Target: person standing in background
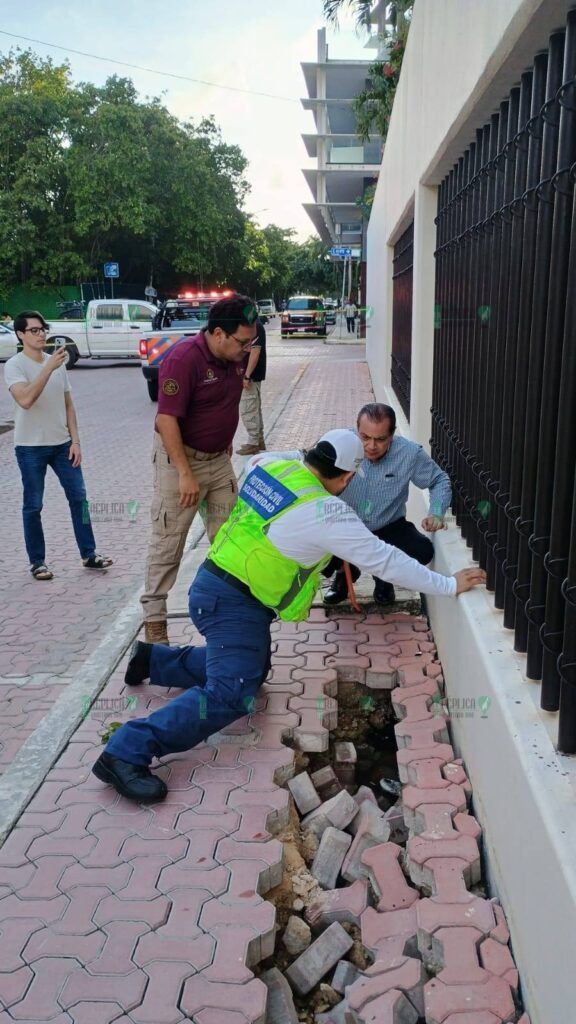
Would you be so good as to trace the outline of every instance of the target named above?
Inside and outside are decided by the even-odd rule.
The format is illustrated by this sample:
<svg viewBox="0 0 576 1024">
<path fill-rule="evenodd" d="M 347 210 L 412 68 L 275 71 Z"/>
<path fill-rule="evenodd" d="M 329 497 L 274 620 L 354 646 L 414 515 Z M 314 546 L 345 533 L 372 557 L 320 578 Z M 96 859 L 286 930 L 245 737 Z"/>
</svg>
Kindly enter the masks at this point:
<svg viewBox="0 0 576 1024">
<path fill-rule="evenodd" d="M 45 562 L 45 541 L 41 518 L 46 473 L 48 466 L 52 468 L 65 492 L 69 505 L 76 540 L 84 567 L 102 571 L 112 564 L 112 559 L 97 554 L 81 466 L 82 461 L 77 419 L 65 366 L 66 348 L 57 348 L 50 356 L 44 351 L 49 326 L 39 312 L 25 311 L 15 316 L 14 329 L 23 349 L 7 361 L 5 368 L 5 382 L 16 405 L 14 434 L 15 452 L 23 483 L 23 521 L 25 544 L 33 578 L 40 581 L 52 580 L 54 575 Z"/>
<path fill-rule="evenodd" d="M 350 296 L 345 306 L 345 314 L 347 326 L 347 333 L 355 333 L 355 319 L 357 315 L 357 307 Z"/>
<path fill-rule="evenodd" d="M 266 375 L 266 333 L 264 325 L 258 319 L 257 324 L 257 334 L 245 363 L 245 370 L 242 395 L 240 403 L 240 414 L 245 428 L 248 434 L 248 441 L 238 449 L 237 453 L 244 456 L 253 455 L 266 450 L 262 412 L 261 387 Z"/>
</svg>

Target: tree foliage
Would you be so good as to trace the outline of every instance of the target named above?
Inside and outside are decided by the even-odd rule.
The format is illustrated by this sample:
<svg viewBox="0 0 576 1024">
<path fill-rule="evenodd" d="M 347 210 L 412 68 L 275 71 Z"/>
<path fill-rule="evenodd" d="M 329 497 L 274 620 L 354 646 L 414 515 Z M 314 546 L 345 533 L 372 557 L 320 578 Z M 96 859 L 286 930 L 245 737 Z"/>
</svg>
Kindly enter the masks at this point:
<svg viewBox="0 0 576 1024">
<path fill-rule="evenodd" d="M 176 277 L 222 283 L 243 263 L 247 217 L 241 208 L 248 188 L 244 175 L 247 163 L 238 147 L 225 144 L 213 120 L 179 123 L 157 99 L 141 102 L 131 81 L 113 75 L 101 88 L 89 83 L 72 84 L 68 63 L 57 65 L 28 51 L 0 56 L 0 285 L 56 283 L 97 276 L 105 259 L 119 260 L 126 281 L 152 278 L 161 287 Z"/>
<path fill-rule="evenodd" d="M 68 63 L 57 64 L 27 51 L 13 51 L 0 57 L 0 293 L 6 294 L 18 284 L 55 286 L 100 278 L 104 261 L 112 259 L 120 262 L 123 283 L 150 281 L 161 292 L 173 292 L 181 286 L 234 287 L 260 297 L 274 295 L 278 300 L 296 291 L 331 292 L 334 270 L 319 238 L 297 243 L 294 231 L 273 225 L 260 229 L 243 208 L 248 189 L 245 175 L 247 163 L 239 147 L 225 144 L 213 119 L 179 122 L 158 99 L 140 100 L 131 80 L 112 75 L 103 86 L 73 82 Z"/>
</svg>

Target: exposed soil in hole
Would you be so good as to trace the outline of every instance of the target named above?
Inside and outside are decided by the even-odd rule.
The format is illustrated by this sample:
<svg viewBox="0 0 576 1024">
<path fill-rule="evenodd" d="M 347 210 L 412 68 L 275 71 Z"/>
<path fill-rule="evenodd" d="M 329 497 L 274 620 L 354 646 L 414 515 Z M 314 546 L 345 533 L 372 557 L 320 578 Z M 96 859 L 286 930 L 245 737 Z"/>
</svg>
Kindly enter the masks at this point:
<svg viewBox="0 0 576 1024">
<path fill-rule="evenodd" d="M 334 764 L 334 743 L 341 741 L 350 741 L 354 743 L 357 755 L 356 785 L 368 785 L 380 799 L 384 796 L 378 782 L 384 777 L 398 779 L 397 746 L 394 730 L 396 720 L 391 701 L 391 692 L 387 690 L 373 690 L 357 682 L 339 682 L 337 695 L 338 709 L 338 727 L 331 733 L 329 751 L 308 754 L 309 764 L 307 770 L 311 773 L 329 764 Z M 386 803 L 386 809 L 394 800 Z"/>
<path fill-rule="evenodd" d="M 378 784 L 382 778 L 397 779 L 396 744 L 393 728 L 396 720 L 392 706 L 390 691 L 372 690 L 357 682 L 339 682 L 338 687 L 338 727 L 330 734 L 330 749 L 322 753 L 305 753 L 295 750 L 295 773 L 306 771 L 311 773 L 325 766 L 334 764 L 334 743 L 345 740 L 353 742 L 357 752 L 356 782 L 352 792 L 360 785 L 367 785 L 373 790 L 381 807 L 387 810 L 395 801 L 395 797 L 385 794 Z M 265 895 L 276 907 L 277 940 L 274 955 L 253 969 L 257 975 L 273 966 L 284 972 L 296 958 L 288 953 L 281 940 L 290 916 L 295 915 L 305 919 L 305 909 L 322 890 L 310 873 L 309 868 L 316 852 L 318 841 L 311 832 L 302 832 L 298 813 L 292 803 L 288 825 L 277 836 L 284 845 L 284 867 L 282 883 Z M 303 1000 L 295 996 L 294 1001 L 301 1024 L 314 1024 L 315 1014 L 327 1011 L 342 998 L 329 985 L 331 973 Z M 362 971 L 370 965 L 371 959 L 362 946 L 360 928 L 344 922 L 341 926 L 352 936 L 355 944 L 346 957 Z"/>
</svg>

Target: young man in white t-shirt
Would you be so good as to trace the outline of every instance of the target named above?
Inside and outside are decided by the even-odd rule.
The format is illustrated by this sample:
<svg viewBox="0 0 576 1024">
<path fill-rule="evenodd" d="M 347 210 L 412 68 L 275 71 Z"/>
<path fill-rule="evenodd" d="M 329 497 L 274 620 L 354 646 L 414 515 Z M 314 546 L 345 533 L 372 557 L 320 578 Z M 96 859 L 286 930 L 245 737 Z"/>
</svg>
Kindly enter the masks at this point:
<svg viewBox="0 0 576 1024">
<path fill-rule="evenodd" d="M 23 482 L 23 519 L 25 543 L 33 577 L 38 580 L 50 580 L 54 575 L 45 563 L 45 542 L 41 519 L 45 478 L 48 465 L 52 468 L 64 490 L 69 503 L 74 531 L 84 567 L 101 570 L 112 564 L 112 560 L 96 553 L 95 542 L 86 499 L 86 491 L 81 467 L 81 453 L 76 415 L 65 365 L 66 348 L 56 349 L 50 357 L 44 352 L 48 327 L 41 313 L 26 310 L 14 319 L 14 329 L 24 349 L 8 360 L 5 367 L 5 381 L 15 403 L 15 426 L 14 435 L 15 451 Z"/>
</svg>

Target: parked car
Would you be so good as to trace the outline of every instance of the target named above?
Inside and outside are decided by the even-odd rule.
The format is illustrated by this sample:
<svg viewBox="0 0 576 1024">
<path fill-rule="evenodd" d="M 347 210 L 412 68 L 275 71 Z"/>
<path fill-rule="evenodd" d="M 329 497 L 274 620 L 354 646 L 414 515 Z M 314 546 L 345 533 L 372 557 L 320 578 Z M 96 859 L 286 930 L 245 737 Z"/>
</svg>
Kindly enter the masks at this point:
<svg viewBox="0 0 576 1024">
<path fill-rule="evenodd" d="M 324 298 L 323 302 L 326 312 L 326 323 L 327 325 L 336 323 L 336 317 L 338 306 L 338 300 L 331 298 Z"/>
<path fill-rule="evenodd" d="M 126 359 L 137 359 L 139 355 L 139 341 L 143 330 L 150 328 L 156 311 L 156 306 L 142 300 L 111 299 L 89 301 L 84 318 L 51 321 L 46 343 L 47 353 L 53 352 L 55 339 L 64 339 L 67 355 L 67 368 L 71 369 L 80 358 L 99 359 L 121 358 Z M 0 335 L 0 359 L 7 359 L 18 350 L 18 340 L 13 330 L 5 328 Z"/>
<path fill-rule="evenodd" d="M 216 302 L 233 294 L 229 289 L 223 292 L 197 293 L 185 293 L 174 299 L 166 300 L 157 308 L 150 333 L 140 334 L 139 347 L 142 371 L 147 383 L 148 393 L 152 401 L 158 401 L 159 366 L 173 345 L 187 337 L 194 336 L 207 326 L 210 307 Z"/>
<path fill-rule="evenodd" d="M 314 296 L 293 296 L 288 300 L 286 309 L 281 316 L 281 337 L 285 338 L 295 333 L 300 332 L 326 337 L 326 313 L 322 300 Z"/>
<path fill-rule="evenodd" d="M 13 328 L 6 324 L 0 323 L 0 361 L 6 360 L 16 353 L 17 347 L 17 339 Z"/>
<path fill-rule="evenodd" d="M 274 301 L 273 299 L 263 299 L 257 301 L 257 304 L 260 318 L 264 324 L 270 319 L 275 316 L 277 312 Z"/>
</svg>

